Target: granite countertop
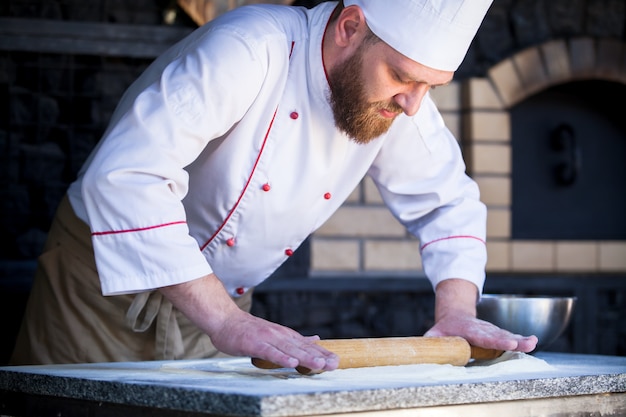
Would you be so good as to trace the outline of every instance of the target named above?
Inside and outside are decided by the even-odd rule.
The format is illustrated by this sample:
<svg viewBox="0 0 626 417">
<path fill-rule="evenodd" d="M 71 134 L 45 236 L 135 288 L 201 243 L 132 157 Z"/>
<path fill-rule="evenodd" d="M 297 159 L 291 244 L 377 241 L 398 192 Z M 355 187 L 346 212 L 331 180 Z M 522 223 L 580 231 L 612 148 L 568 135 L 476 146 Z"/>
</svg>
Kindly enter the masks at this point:
<svg viewBox="0 0 626 417">
<path fill-rule="evenodd" d="M 504 404 L 514 400 L 559 399 L 615 394 L 610 415 L 615 415 L 615 403 L 626 414 L 626 357 L 541 352 L 534 355 L 514 354 L 504 360 L 459 366 L 430 364 L 348 369 L 306 376 L 289 369 L 264 370 L 253 367 L 248 358 L 234 358 L 195 360 L 0 367 L 0 395 L 5 410 L 13 395 L 29 396 L 36 400 L 44 398 L 67 399 L 153 409 L 213 415 L 248 416 L 305 416 L 354 412 L 403 410 L 458 405 Z"/>
</svg>

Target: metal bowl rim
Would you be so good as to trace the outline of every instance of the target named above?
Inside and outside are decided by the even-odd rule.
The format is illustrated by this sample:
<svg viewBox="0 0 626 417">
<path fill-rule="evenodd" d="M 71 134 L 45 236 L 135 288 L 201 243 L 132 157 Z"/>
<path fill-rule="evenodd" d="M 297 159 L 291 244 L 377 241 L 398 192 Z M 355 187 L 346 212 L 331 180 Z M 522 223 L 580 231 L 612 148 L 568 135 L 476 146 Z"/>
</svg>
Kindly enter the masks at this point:
<svg viewBox="0 0 626 417">
<path fill-rule="evenodd" d="M 576 301 L 578 297 L 574 296 L 562 296 L 540 295 L 535 295 L 513 294 L 494 294 L 490 293 L 488 294 L 482 294 L 481 299 L 501 299 L 505 300 L 512 299 L 534 299 L 545 300 L 543 299 L 552 300 L 569 300 Z"/>
</svg>

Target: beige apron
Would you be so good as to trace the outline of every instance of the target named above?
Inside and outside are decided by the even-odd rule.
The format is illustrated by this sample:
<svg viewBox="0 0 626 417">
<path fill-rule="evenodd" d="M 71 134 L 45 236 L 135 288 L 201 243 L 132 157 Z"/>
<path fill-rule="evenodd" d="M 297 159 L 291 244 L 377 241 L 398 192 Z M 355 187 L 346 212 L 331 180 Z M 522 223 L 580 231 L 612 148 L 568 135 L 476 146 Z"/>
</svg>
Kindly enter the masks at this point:
<svg viewBox="0 0 626 417">
<path fill-rule="evenodd" d="M 128 295 L 102 296 L 88 226 L 75 215 L 66 196 L 59 206 L 50 230 L 44 251 L 39 260 L 27 306 L 11 360 L 10 365 L 37 364 L 188 359 L 226 356 L 215 349 L 207 335 L 202 332 L 157 291 Z M 252 301 L 252 291 L 248 291 L 245 295 L 234 300 L 240 308 L 249 312 Z"/>
</svg>

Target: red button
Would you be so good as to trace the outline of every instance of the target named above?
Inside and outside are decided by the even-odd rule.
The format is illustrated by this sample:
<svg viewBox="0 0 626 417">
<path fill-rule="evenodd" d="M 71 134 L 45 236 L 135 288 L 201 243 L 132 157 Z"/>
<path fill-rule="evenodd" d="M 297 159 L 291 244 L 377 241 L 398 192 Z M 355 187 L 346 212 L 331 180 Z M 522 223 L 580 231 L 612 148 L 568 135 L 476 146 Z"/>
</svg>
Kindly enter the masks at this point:
<svg viewBox="0 0 626 417">
<path fill-rule="evenodd" d="M 243 287 L 239 287 L 236 289 L 236 293 L 239 295 L 243 295 L 245 293 L 245 289 Z"/>
<path fill-rule="evenodd" d="M 233 237 L 229 238 L 226 242 L 227 246 L 232 247 L 235 245 L 235 239 L 236 238 Z"/>
<path fill-rule="evenodd" d="M 267 191 L 266 192 L 270 190 L 271 188 L 271 186 L 267 183 L 262 186 L 263 191 Z"/>
<path fill-rule="evenodd" d="M 331 199 L 332 196 L 331 193 L 325 193 L 324 196 L 324 198 L 328 200 Z"/>
<path fill-rule="evenodd" d="M 291 249 L 286 249 L 285 251 L 285 255 L 289 257 L 293 255 L 294 251 Z"/>
<path fill-rule="evenodd" d="M 290 117 L 294 120 L 298 119 L 299 115 L 297 112 L 294 111 L 290 113 Z"/>
</svg>

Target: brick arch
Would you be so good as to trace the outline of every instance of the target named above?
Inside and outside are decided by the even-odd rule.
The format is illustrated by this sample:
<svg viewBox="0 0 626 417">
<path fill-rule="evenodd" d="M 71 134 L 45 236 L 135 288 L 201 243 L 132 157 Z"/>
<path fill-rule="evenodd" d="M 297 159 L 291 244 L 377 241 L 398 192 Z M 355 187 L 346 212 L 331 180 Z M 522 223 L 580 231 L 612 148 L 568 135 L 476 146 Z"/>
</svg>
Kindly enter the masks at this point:
<svg viewBox="0 0 626 417">
<path fill-rule="evenodd" d="M 522 50 L 498 63 L 488 70 L 486 77 L 469 79 L 462 82 L 461 89 L 462 115 L 462 143 L 470 175 L 477 181 L 481 189 L 482 197 L 488 208 L 488 250 L 489 254 L 488 271 L 495 272 L 589 273 L 626 272 L 626 241 L 525 241 L 511 239 L 511 222 L 512 164 L 510 108 L 527 98 L 554 85 L 581 80 L 603 80 L 626 84 L 626 43 L 612 39 L 599 39 L 586 37 L 567 40 L 554 40 Z"/>
<path fill-rule="evenodd" d="M 528 97 L 553 85 L 579 80 L 598 79 L 622 83 L 626 83 L 626 59 L 623 52 L 626 48 L 624 43 L 615 39 L 597 39 L 586 37 L 567 40 L 555 40 L 523 50 L 497 64 L 488 71 L 488 77 L 493 85 L 496 93 L 501 100 L 505 108 L 509 108 Z"/>
</svg>

